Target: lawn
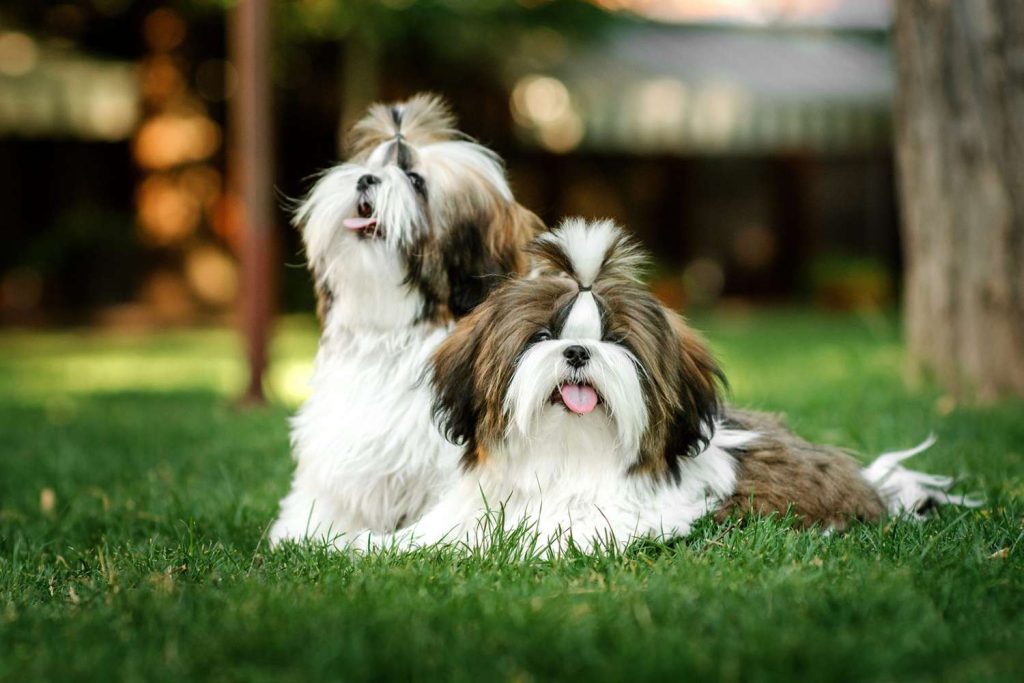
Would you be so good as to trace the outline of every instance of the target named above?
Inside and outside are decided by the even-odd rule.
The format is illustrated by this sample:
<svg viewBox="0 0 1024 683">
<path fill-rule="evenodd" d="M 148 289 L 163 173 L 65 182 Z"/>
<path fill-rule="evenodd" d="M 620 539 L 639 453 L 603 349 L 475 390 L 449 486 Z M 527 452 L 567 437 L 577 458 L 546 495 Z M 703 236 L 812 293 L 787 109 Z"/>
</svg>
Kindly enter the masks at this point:
<svg viewBox="0 0 1024 683">
<path fill-rule="evenodd" d="M 734 403 L 785 412 L 801 434 L 870 453 L 913 445 L 934 430 L 939 444 L 913 461 L 920 469 L 964 475 L 963 489 L 983 492 L 989 499 L 985 510 L 948 509 L 925 524 L 861 525 L 842 537 L 790 531 L 785 520 L 767 519 L 738 528 L 702 523 L 689 539 L 666 546 L 642 545 L 617 556 L 511 563 L 496 554 L 457 559 L 441 551 L 357 559 L 309 548 L 268 552 L 261 540 L 290 473 L 286 418 L 300 399 L 316 342 L 310 320 L 288 320 L 275 340 L 270 408 L 239 412 L 230 401 L 243 380 L 236 340 L 221 329 L 120 337 L 93 333 L 0 333 L 0 681 L 287 681 L 380 679 L 515 680 L 574 678 L 597 680 L 761 680 L 1021 681 L 1024 672 L 1024 402 L 1010 402 L 983 409 L 960 406 L 927 385 L 907 389 L 896 323 L 888 317 L 844 317 L 800 312 L 734 313 L 700 319 L 730 375 Z"/>
</svg>

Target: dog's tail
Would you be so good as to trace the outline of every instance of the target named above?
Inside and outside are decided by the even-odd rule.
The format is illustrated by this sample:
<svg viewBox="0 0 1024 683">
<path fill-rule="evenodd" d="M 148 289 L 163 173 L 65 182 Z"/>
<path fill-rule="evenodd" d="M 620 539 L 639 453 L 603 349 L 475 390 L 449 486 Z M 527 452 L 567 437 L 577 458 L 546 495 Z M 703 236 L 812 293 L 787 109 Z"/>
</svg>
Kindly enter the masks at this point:
<svg viewBox="0 0 1024 683">
<path fill-rule="evenodd" d="M 445 100 L 439 96 L 431 93 L 420 93 L 403 102 L 393 103 L 376 103 L 369 108 L 367 115 L 354 125 L 349 142 L 354 158 L 368 155 L 382 144 L 398 140 L 417 147 L 437 142 L 469 138 L 456 129 L 456 120 Z"/>
<path fill-rule="evenodd" d="M 984 503 L 983 499 L 968 495 L 958 495 L 949 493 L 955 482 L 953 477 L 929 474 L 908 469 L 902 466 L 902 462 L 932 446 L 935 442 L 935 435 L 930 435 L 924 442 L 911 449 L 882 454 L 868 466 L 862 469 L 862 474 L 879 494 L 890 514 L 922 519 L 929 510 L 941 505 L 957 505 L 967 507 L 978 507 Z"/>
<path fill-rule="evenodd" d="M 569 218 L 556 228 L 539 236 L 526 249 L 536 258 L 535 271 L 539 274 L 563 273 L 574 279 L 582 291 L 590 290 L 597 281 L 615 279 L 639 282 L 641 269 L 648 263 L 646 255 L 633 238 L 611 220 L 587 221 L 581 218 Z"/>
</svg>

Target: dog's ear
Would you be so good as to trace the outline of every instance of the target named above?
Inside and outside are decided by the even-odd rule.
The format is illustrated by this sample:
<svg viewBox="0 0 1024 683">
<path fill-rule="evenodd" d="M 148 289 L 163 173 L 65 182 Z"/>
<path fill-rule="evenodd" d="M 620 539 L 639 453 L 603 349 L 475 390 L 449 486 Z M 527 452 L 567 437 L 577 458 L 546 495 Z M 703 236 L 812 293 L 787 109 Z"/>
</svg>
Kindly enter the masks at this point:
<svg viewBox="0 0 1024 683">
<path fill-rule="evenodd" d="M 716 419 L 721 412 L 722 390 L 725 383 L 724 375 L 702 337 L 687 325 L 681 316 L 671 311 L 666 310 L 675 343 L 673 349 L 678 354 L 675 359 L 678 403 L 674 407 L 670 419 L 665 454 L 671 472 L 678 472 L 678 458 L 697 455 L 706 447 L 714 433 Z"/>
<path fill-rule="evenodd" d="M 488 251 L 495 260 L 507 267 L 508 272 L 522 273 L 526 270 L 527 261 L 525 253 L 526 245 L 545 230 L 543 222 L 537 215 L 517 202 L 505 203 L 497 210 L 489 228 L 487 245 Z"/>
<path fill-rule="evenodd" d="M 500 200 L 488 202 L 485 211 L 489 215 L 478 220 L 457 225 L 448 233 L 443 250 L 445 255 L 445 268 L 449 286 L 448 309 L 454 318 L 459 319 L 475 309 L 497 285 L 509 275 L 524 273 L 526 263 L 524 249 L 526 244 L 544 228 L 543 224 L 537 216 L 517 203 Z"/>
<path fill-rule="evenodd" d="M 486 312 L 479 310 L 462 319 L 434 353 L 433 358 L 431 382 L 434 395 L 432 409 L 433 418 L 442 434 L 452 443 L 465 446 L 468 454 L 475 451 L 477 428 L 483 406 L 478 404 L 475 388 L 476 376 L 475 368 L 481 342 L 477 330 Z"/>
</svg>

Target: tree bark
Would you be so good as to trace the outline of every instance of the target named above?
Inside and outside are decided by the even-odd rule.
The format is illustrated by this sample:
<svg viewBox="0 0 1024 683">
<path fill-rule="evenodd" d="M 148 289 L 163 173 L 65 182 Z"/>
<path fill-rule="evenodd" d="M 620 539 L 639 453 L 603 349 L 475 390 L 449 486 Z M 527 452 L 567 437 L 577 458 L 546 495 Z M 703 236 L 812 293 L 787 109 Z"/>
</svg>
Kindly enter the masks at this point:
<svg viewBox="0 0 1024 683">
<path fill-rule="evenodd" d="M 896 115 L 897 152 L 906 268 L 905 293 L 905 327 L 913 371 L 932 373 L 955 396 L 986 400 L 1009 394 L 1024 395 L 1024 3 L 1019 0 L 898 0 L 896 8 L 896 51 L 899 81 Z"/>
</svg>

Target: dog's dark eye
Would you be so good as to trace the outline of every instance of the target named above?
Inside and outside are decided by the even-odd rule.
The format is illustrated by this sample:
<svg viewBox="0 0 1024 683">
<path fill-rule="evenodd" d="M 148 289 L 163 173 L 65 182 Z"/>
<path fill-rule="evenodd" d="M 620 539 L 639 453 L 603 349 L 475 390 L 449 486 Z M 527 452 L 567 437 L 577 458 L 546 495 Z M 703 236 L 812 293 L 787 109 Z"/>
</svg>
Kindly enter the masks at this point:
<svg viewBox="0 0 1024 683">
<path fill-rule="evenodd" d="M 406 174 L 415 191 L 424 195 L 426 187 L 424 178 L 418 173 L 409 171 Z"/>
<path fill-rule="evenodd" d="M 539 331 L 532 335 L 529 341 L 530 345 L 541 342 L 551 340 L 552 336 L 551 332 L 545 328 Z"/>
</svg>

